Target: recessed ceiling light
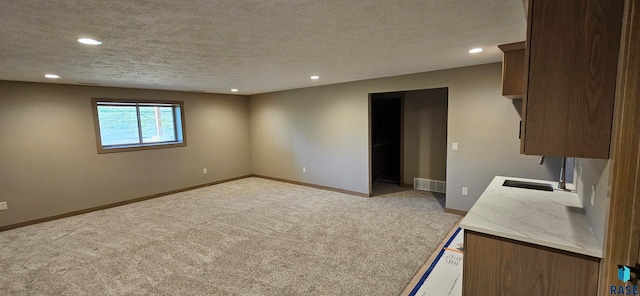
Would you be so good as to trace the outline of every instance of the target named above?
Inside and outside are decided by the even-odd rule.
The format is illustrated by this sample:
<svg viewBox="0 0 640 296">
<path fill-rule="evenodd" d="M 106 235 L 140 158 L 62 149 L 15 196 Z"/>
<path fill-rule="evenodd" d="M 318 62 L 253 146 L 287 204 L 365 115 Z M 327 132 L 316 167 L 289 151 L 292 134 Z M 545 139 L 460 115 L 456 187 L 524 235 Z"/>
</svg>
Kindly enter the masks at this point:
<svg viewBox="0 0 640 296">
<path fill-rule="evenodd" d="M 77 40 L 79 41 L 78 42 L 83 44 L 92 45 L 100 45 L 104 42 L 101 41 L 89 38 L 81 38 Z"/>
<path fill-rule="evenodd" d="M 467 52 L 472 53 L 479 53 L 483 51 L 483 49 L 481 48 L 475 48 L 471 49 Z"/>
<path fill-rule="evenodd" d="M 45 77 L 49 79 L 56 79 L 60 78 L 60 76 L 55 74 L 45 74 Z"/>
<path fill-rule="evenodd" d="M 231 89 L 231 92 L 238 92 L 238 89 Z"/>
<path fill-rule="evenodd" d="M 318 80 L 319 78 L 319 76 L 316 75 L 309 77 L 313 80 Z"/>
</svg>

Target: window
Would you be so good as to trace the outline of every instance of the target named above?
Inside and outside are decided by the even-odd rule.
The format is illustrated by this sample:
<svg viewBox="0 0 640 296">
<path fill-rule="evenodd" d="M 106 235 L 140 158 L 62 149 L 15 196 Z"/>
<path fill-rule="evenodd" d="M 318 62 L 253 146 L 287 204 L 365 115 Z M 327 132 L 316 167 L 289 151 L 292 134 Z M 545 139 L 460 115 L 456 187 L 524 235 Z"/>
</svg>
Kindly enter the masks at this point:
<svg viewBox="0 0 640 296">
<path fill-rule="evenodd" d="M 121 152 L 126 151 L 151 149 L 186 146 L 183 122 L 183 103 L 176 101 L 117 100 L 113 99 L 93 99 L 93 107 L 97 141 L 99 153 Z"/>
</svg>

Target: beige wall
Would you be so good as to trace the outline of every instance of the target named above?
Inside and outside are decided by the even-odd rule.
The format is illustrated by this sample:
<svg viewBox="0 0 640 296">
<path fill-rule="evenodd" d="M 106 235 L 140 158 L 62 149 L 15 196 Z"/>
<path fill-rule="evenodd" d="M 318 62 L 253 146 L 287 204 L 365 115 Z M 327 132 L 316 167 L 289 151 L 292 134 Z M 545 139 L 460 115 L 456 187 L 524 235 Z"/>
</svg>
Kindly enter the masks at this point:
<svg viewBox="0 0 640 296">
<path fill-rule="evenodd" d="M 367 113 L 368 107 L 367 94 L 355 89 L 348 84 L 340 84 L 323 87 L 312 88 L 265 94 L 251 97 L 250 104 L 250 121 L 252 157 L 252 170 L 254 174 L 269 176 L 360 192 L 368 192 L 368 130 Z M 302 166 L 307 167 L 307 173 L 302 173 Z"/>
<path fill-rule="evenodd" d="M 8 225 L 113 203 L 135 198 L 250 174 L 248 97 L 177 92 L 12 82 L 0 81 L 0 138 L 3 144 L 0 148 L 0 201 L 7 201 L 9 210 L 0 212 L 0 226 Z M 91 97 L 183 100 L 188 147 L 105 154 L 97 154 L 91 102 Z M 202 174 L 202 168 L 208 168 L 208 174 Z"/>
<path fill-rule="evenodd" d="M 537 164 L 537 157 L 520 155 L 518 133 L 520 117 L 512 101 L 501 96 L 501 63 L 492 64 L 353 82 L 250 96 L 250 122 L 252 157 L 252 171 L 257 174 L 333 187 L 369 194 L 368 97 L 370 93 L 415 90 L 448 87 L 449 92 L 447 148 L 454 142 L 459 142 L 460 150 L 447 152 L 447 192 L 446 207 L 454 209 L 469 210 L 494 176 L 501 175 L 556 180 L 560 163 L 555 159 L 549 158 L 542 167 Z M 461 196 L 462 186 L 469 187 L 469 196 Z M 302 173 L 301 166 L 307 166 L 307 173 Z"/>
<path fill-rule="evenodd" d="M 603 246 L 606 223 L 609 207 L 610 196 L 609 183 L 611 160 L 605 159 L 576 159 L 575 165 L 576 179 L 576 187 L 579 196 L 583 203 L 587 218 L 600 245 Z M 594 193 L 593 198 L 593 206 L 591 202 L 592 193 Z M 593 189 L 592 185 L 595 185 L 595 193 Z"/>
<path fill-rule="evenodd" d="M 448 92 L 446 88 L 433 89 L 405 92 L 404 99 L 404 183 L 413 185 L 413 178 L 419 178 L 446 181 L 447 135 L 447 102 Z"/>
<path fill-rule="evenodd" d="M 193 93 L 0 81 L 0 137 L 5 145 L 0 145 L 0 201 L 8 202 L 9 210 L 0 212 L 0 226 L 23 222 L 249 174 L 253 173 L 365 193 L 369 193 L 369 163 L 368 98 L 370 93 L 415 90 L 448 87 L 447 148 L 454 142 L 460 142 L 460 150 L 447 152 L 447 208 L 469 210 L 495 174 L 556 180 L 559 162 L 549 158 L 543 167 L 536 165 L 536 157 L 519 155 L 518 124 L 519 116 L 511 101 L 500 96 L 500 63 L 476 66 L 264 94 L 250 97 Z M 188 147 L 97 155 L 91 104 L 91 97 L 184 100 Z M 469 196 L 460 196 L 461 186 L 469 187 Z M 202 175 L 202 168 L 208 168 L 209 174 Z M 302 173 L 302 166 L 307 167 L 307 173 Z"/>
</svg>

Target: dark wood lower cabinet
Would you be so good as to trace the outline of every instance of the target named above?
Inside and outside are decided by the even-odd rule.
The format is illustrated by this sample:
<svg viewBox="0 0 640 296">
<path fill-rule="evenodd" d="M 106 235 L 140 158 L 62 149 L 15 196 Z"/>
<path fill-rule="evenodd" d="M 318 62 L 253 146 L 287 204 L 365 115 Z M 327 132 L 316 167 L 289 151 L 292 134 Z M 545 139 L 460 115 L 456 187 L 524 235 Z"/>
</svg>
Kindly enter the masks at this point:
<svg viewBox="0 0 640 296">
<path fill-rule="evenodd" d="M 597 295 L 598 282 L 599 258 L 592 257 L 484 234 L 465 230 L 464 236 L 465 251 L 463 269 L 463 296 L 472 296 L 523 295 L 530 296 L 538 295 L 542 296 Z"/>
</svg>

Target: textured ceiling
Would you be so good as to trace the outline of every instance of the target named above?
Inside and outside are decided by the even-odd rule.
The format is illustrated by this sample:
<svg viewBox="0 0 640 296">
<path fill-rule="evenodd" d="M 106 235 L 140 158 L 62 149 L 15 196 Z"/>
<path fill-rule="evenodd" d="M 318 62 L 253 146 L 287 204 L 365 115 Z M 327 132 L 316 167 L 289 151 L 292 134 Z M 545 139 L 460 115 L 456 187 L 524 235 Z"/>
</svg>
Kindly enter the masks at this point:
<svg viewBox="0 0 640 296">
<path fill-rule="evenodd" d="M 66 1 L 38 0 L 0 1 L 0 80 L 9 80 L 63 83 L 67 84 L 92 83 L 108 86 L 229 93 L 231 88 L 240 88 L 239 94 L 251 94 L 405 74 L 495 62 L 502 59 L 497 44 L 524 40 L 526 24 L 522 1 L 518 0 L 208 0 L 183 1 L 167 0 L 70 0 Z M 97 38 L 105 43 L 100 46 L 88 46 L 75 42 L 80 37 Z M 485 52 L 471 56 L 467 50 L 474 47 L 485 47 Z M 56 73 L 62 77 L 54 81 L 43 78 L 44 73 Z M 320 75 L 320 80 L 313 81 L 308 78 L 312 75 Z"/>
</svg>

